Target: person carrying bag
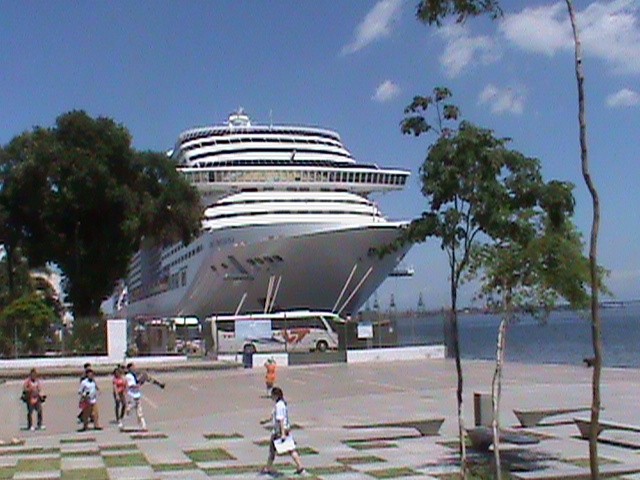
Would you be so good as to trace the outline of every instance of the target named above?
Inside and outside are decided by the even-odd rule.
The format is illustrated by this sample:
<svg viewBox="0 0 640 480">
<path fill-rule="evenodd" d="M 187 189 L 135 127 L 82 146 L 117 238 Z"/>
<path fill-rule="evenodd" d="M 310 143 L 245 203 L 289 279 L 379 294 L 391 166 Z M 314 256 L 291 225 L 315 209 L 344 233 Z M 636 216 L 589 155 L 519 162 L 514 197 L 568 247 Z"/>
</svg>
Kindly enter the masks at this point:
<svg viewBox="0 0 640 480">
<path fill-rule="evenodd" d="M 290 432 L 291 429 L 288 416 L 288 408 L 284 398 L 283 391 L 278 387 L 274 387 L 271 391 L 271 398 L 275 403 L 272 415 L 273 428 L 269 446 L 269 454 L 266 466 L 261 471 L 262 474 L 274 474 L 273 464 L 276 454 L 290 454 L 297 467 L 295 474 L 300 475 L 307 474 L 302 464 L 301 459 L 296 447 L 293 437 Z M 268 419 L 260 423 L 269 423 Z"/>
</svg>

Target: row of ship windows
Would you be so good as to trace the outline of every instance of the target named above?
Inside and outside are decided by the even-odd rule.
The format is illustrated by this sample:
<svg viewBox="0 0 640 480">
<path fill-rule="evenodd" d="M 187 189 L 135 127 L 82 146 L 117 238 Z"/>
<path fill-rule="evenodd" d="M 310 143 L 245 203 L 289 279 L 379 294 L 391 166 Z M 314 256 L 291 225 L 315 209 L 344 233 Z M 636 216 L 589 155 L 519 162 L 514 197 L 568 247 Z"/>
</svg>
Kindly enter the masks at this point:
<svg viewBox="0 0 640 480">
<path fill-rule="evenodd" d="M 240 133 L 251 134 L 284 135 L 291 135 L 307 137 L 318 137 L 325 138 L 339 142 L 339 138 L 334 135 L 332 135 L 318 131 L 308 131 L 291 129 L 269 128 L 257 128 L 253 127 L 245 132 L 241 132 L 236 129 L 222 129 L 198 131 L 186 134 L 181 137 L 181 144 L 197 139 L 202 139 L 208 137 L 224 136 L 232 134 L 236 134 Z"/>
<path fill-rule="evenodd" d="M 227 206 L 246 205 L 250 204 L 281 203 L 337 203 L 341 205 L 345 204 L 356 205 L 363 205 L 372 206 L 366 199 L 358 200 L 330 199 L 304 198 L 296 199 L 277 198 L 279 199 L 271 198 L 269 199 L 243 200 L 237 201 L 221 201 L 208 206 L 207 208 L 216 207 Z"/>
<path fill-rule="evenodd" d="M 319 149 L 298 148 L 294 149 L 290 148 L 279 148 L 257 147 L 251 148 L 241 148 L 227 149 L 211 152 L 207 152 L 196 154 L 189 156 L 189 161 L 195 161 L 200 159 L 226 155 L 234 155 L 251 153 L 255 154 L 272 153 L 283 153 L 295 158 L 295 155 L 300 153 L 319 154 L 323 154 L 351 159 L 352 158 L 350 154 L 344 151 L 327 150 Z"/>
<path fill-rule="evenodd" d="M 250 258 L 246 260 L 247 263 L 253 266 L 278 263 L 284 261 L 280 255 L 274 255 L 272 256 L 267 256 Z M 229 265 L 225 262 L 221 262 L 219 267 L 225 270 L 229 269 Z M 211 265 L 211 270 L 217 273 L 218 269 L 215 265 Z"/>
<path fill-rule="evenodd" d="M 206 220 L 213 220 L 240 217 L 250 217 L 270 215 L 310 215 L 314 214 L 321 215 L 356 215 L 369 217 L 374 216 L 381 216 L 376 212 L 348 211 L 342 210 L 269 210 L 271 211 L 255 212 L 242 212 L 213 215 L 208 215 Z"/>
<path fill-rule="evenodd" d="M 327 167 L 331 169 L 341 169 L 348 168 L 356 170 L 380 170 L 375 164 L 356 163 L 349 162 L 323 159 L 302 159 L 296 160 L 294 156 L 294 159 L 289 158 L 275 159 L 266 159 L 262 158 L 258 159 L 227 159 L 211 161 L 202 161 L 194 162 L 189 165 L 190 168 L 210 168 L 214 167 L 218 168 L 225 167 L 266 167 L 284 167 L 298 169 L 301 167 Z"/>
<path fill-rule="evenodd" d="M 179 288 L 181 285 L 182 287 L 186 286 L 186 280 L 187 276 L 186 273 L 186 269 L 185 269 L 173 274 L 169 276 L 168 285 L 168 290 Z"/>
<path fill-rule="evenodd" d="M 198 253 L 203 250 L 203 246 L 199 245 L 178 258 L 164 268 L 170 268 L 176 265 L 185 261 Z M 163 255 L 163 260 L 169 255 L 171 254 L 166 254 L 168 255 Z M 181 247 L 176 247 L 177 250 Z"/>
<path fill-rule="evenodd" d="M 206 146 L 224 145 L 246 143 L 268 143 L 268 142 L 304 144 L 315 144 L 331 146 L 339 148 L 344 148 L 340 143 L 328 141 L 298 137 L 281 137 L 274 135 L 275 136 L 261 137 L 237 137 L 227 139 L 223 138 L 205 141 L 201 141 L 187 146 L 182 147 L 182 150 L 187 151 Z"/>
<path fill-rule="evenodd" d="M 395 174 L 371 172 L 365 172 L 294 170 L 221 170 L 204 172 L 190 171 L 182 171 L 185 177 L 191 184 L 206 183 L 260 182 L 288 183 L 293 182 L 317 182 L 340 183 L 360 183 L 390 185 L 404 185 L 408 176 L 407 174 Z"/>
</svg>

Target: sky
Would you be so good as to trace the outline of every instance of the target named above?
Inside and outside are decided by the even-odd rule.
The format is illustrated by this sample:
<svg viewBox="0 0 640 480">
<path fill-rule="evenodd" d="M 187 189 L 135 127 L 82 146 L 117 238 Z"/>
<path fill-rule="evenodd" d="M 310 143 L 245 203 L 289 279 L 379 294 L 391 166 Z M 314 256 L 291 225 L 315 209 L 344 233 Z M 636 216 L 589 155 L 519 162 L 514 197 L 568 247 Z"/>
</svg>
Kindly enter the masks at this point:
<svg viewBox="0 0 640 480">
<path fill-rule="evenodd" d="M 349 1 L 295 0 L 225 2 L 197 1 L 85 2 L 5 1 L 0 16 L 0 144 L 5 145 L 16 135 L 37 125 L 52 126 L 57 116 L 74 108 L 114 119 L 130 129 L 136 149 L 170 150 L 180 132 L 188 128 L 224 122 L 230 112 L 242 106 L 256 123 L 314 125 L 336 130 L 357 161 L 412 171 L 405 190 L 374 197 L 389 219 L 413 219 L 427 207 L 416 175 L 433 137 L 402 136 L 399 124 L 414 95 L 428 95 L 436 85 L 450 87 L 464 119 L 493 130 L 498 137 L 511 137 L 510 147 L 541 160 L 545 179 L 567 180 L 576 184 L 576 225 L 588 240 L 592 216 L 591 201 L 581 176 L 573 45 L 565 1 L 503 0 L 504 17 L 497 21 L 477 17 L 460 26 L 449 22 L 440 28 L 425 26 L 415 19 L 416 0 Z M 574 0 L 585 56 L 588 134 L 592 175 L 601 197 L 602 217 L 598 249 L 600 263 L 610 271 L 608 286 L 618 300 L 640 299 L 640 186 L 640 0 Z M 415 308 L 421 294 L 428 309 L 449 304 L 447 257 L 435 239 L 413 247 L 404 262 L 416 271 L 412 278 L 390 278 L 378 289 L 380 307 L 388 307 L 392 293 L 399 308 Z M 476 285 L 470 284 L 461 289 L 461 305 L 472 305 Z"/>
</svg>

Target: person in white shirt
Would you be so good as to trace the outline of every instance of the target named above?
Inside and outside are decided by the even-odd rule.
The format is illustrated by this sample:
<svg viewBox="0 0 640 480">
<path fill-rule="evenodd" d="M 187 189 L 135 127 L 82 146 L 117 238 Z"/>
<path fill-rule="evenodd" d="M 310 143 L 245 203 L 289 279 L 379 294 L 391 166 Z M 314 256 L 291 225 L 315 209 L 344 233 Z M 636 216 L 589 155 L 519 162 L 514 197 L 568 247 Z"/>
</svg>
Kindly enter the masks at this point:
<svg viewBox="0 0 640 480">
<path fill-rule="evenodd" d="M 102 430 L 99 424 L 98 395 L 99 390 L 95 381 L 93 369 L 88 368 L 85 373 L 86 374 L 85 378 L 81 381 L 79 390 L 80 400 L 82 407 L 82 418 L 83 426 L 80 431 L 85 431 L 87 430 L 90 419 L 92 419 L 95 430 Z"/>
<path fill-rule="evenodd" d="M 283 391 L 278 387 L 274 387 L 271 391 L 271 398 L 275 403 L 272 415 L 273 428 L 271 437 L 269 454 L 266 466 L 261 471 L 262 474 L 272 474 L 276 473 L 273 468 L 273 464 L 276 454 L 275 441 L 284 441 L 290 433 L 290 427 L 287 404 L 284 399 Z M 300 456 L 294 445 L 294 449 L 289 452 L 297 467 L 295 473 L 299 475 L 307 474 L 302 464 Z M 269 423 L 268 419 L 260 423 Z"/>
<path fill-rule="evenodd" d="M 134 409 L 136 413 L 139 428 L 143 431 L 147 430 L 146 422 L 144 418 L 142 407 L 142 395 L 140 387 L 141 385 L 135 372 L 133 363 L 129 363 L 127 366 L 127 373 L 125 377 L 127 384 L 127 390 L 128 402 L 127 413 Z"/>
</svg>

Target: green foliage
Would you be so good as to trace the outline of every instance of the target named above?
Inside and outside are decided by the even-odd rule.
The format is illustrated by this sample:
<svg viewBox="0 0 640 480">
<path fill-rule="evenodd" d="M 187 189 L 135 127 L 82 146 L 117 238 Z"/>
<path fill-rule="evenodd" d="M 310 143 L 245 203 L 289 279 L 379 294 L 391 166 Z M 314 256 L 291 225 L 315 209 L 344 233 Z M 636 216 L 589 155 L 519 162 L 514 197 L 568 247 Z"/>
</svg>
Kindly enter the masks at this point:
<svg viewBox="0 0 640 480">
<path fill-rule="evenodd" d="M 405 117 L 401 123 L 401 130 L 403 134 L 411 134 L 418 136 L 422 134 L 433 130 L 442 136 L 448 137 L 452 132 L 451 128 L 445 126 L 445 121 L 456 121 L 460 114 L 458 107 L 452 104 L 442 103 L 453 95 L 451 91 L 444 87 L 435 87 L 431 96 L 415 96 L 411 104 L 406 107 L 404 111 Z M 426 120 L 425 116 L 431 106 L 435 109 L 437 124 L 430 123 Z"/>
<path fill-rule="evenodd" d="M 462 23 L 469 17 L 473 17 L 485 14 L 489 14 L 494 20 L 502 15 L 502 11 L 497 0 L 420 0 L 417 6 L 416 13 L 416 17 L 422 22 L 430 25 L 435 24 L 440 27 L 444 19 L 451 15 L 457 15 L 456 23 Z"/>
<path fill-rule="evenodd" d="M 141 237 L 151 237 L 161 241 L 177 240 L 190 241 L 199 228 L 198 194 L 178 174 L 172 161 L 164 155 L 148 152 L 138 153 L 131 146 L 131 136 L 125 127 L 107 118 L 92 118 L 82 111 L 73 111 L 58 117 L 54 127 L 46 129 L 37 127 L 14 138 L 4 150 L 1 169 L 3 186 L 0 203 L 5 209 L 10 232 L 17 232 L 15 241 L 22 245 L 31 264 L 37 266 L 52 261 L 65 273 L 67 298 L 73 303 L 76 318 L 96 315 L 102 299 L 111 293 L 114 283 L 125 274 L 130 257 L 138 248 Z"/>
<path fill-rule="evenodd" d="M 19 252 L 12 252 L 12 261 L 10 265 L 9 261 L 8 254 L 5 250 L 5 254 L 0 263 L 0 309 L 4 308 L 21 296 L 31 293 L 35 288 L 35 283 L 30 274 L 29 266 L 26 260 Z M 10 283 L 9 275 L 12 278 Z"/>
<path fill-rule="evenodd" d="M 513 190 L 510 206 L 503 213 L 503 221 L 495 223 L 489 240 L 474 252 L 470 275 L 479 277 L 481 285 L 480 295 L 492 308 L 508 311 L 514 308 L 536 315 L 546 315 L 561 298 L 569 303 L 574 308 L 584 308 L 588 305 L 589 261 L 583 253 L 583 241 L 571 219 L 574 208 L 572 185 L 557 181 L 544 183 L 538 172 L 530 177 L 517 179 L 520 188 Z M 606 271 L 600 269 L 600 279 L 604 278 Z"/>
<path fill-rule="evenodd" d="M 106 321 L 101 317 L 82 317 L 74 319 L 73 329 L 70 341 L 66 348 L 76 352 L 91 353 L 105 353 L 107 348 L 106 341 Z"/>
<path fill-rule="evenodd" d="M 10 356 L 14 354 L 17 347 L 19 354 L 30 353 L 44 353 L 45 343 L 51 323 L 56 319 L 54 310 L 46 304 L 36 291 L 22 296 L 4 308 L 0 314 L 0 350 L 4 356 Z M 18 344 L 14 344 L 17 338 Z"/>
</svg>

